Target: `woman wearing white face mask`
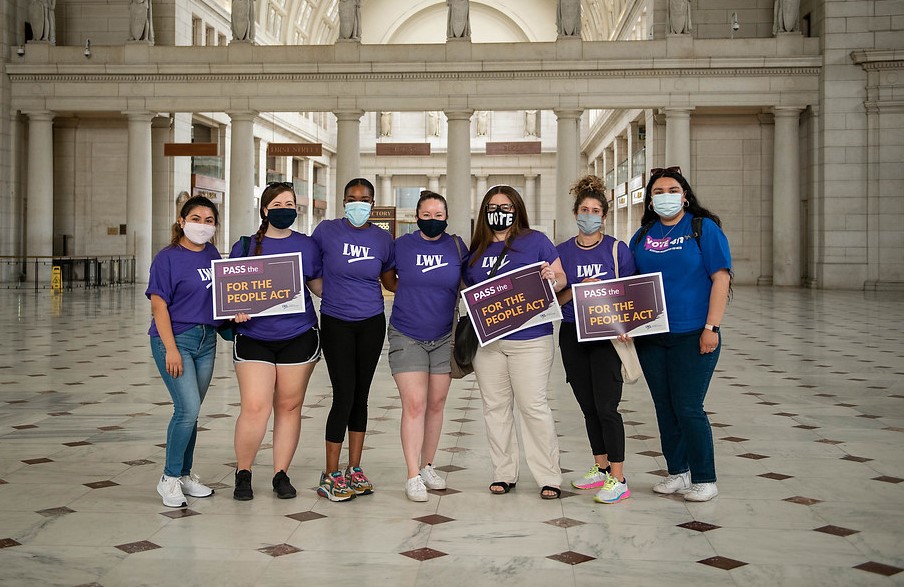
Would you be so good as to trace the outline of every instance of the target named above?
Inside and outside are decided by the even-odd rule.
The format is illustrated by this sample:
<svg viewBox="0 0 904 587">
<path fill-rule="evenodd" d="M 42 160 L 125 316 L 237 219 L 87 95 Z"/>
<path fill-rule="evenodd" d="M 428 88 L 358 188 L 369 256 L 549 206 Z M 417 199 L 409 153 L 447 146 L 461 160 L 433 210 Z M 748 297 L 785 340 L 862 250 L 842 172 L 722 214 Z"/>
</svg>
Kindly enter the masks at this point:
<svg viewBox="0 0 904 587">
<path fill-rule="evenodd" d="M 373 493 L 374 487 L 360 467 L 367 422 L 367 401 L 372 380 L 381 353 L 386 331 L 384 307 L 380 278 L 391 279 L 395 268 L 393 239 L 390 233 L 368 222 L 374 200 L 374 187 L 367 179 L 355 178 L 346 185 L 344 193 L 345 218 L 320 222 L 311 236 L 322 249 L 323 279 L 321 313 L 322 347 L 332 385 L 333 401 L 327 421 L 325 436 L 326 466 L 321 476 L 318 493 L 332 501 L 345 501 L 356 496 Z M 339 466 L 339 458 L 347 430 L 349 439 L 349 461 L 344 473 Z"/>
<path fill-rule="evenodd" d="M 635 342 L 640 362 L 654 402 L 661 438 L 662 451 L 668 466 L 668 477 L 653 487 L 654 492 L 666 494 L 681 493 L 687 501 L 708 501 L 717 495 L 714 453 L 710 423 L 704 409 L 704 401 L 721 349 L 720 326 L 730 294 L 731 259 L 728 241 L 722 230 L 719 218 L 700 205 L 690 186 L 677 167 L 653 170 L 645 191 L 645 209 L 640 228 L 630 242 L 636 265 L 641 273 L 661 272 L 668 313 L 669 333 L 640 337 Z"/>
<path fill-rule="evenodd" d="M 609 209 L 603 182 L 599 177 L 588 175 L 575 183 L 571 190 L 575 197 L 573 210 L 579 231 L 577 235 L 556 246 L 568 284 L 558 295 L 563 315 L 559 336 L 559 344 L 566 376 L 583 414 L 595 464 L 582 478 L 572 481 L 572 485 L 579 489 L 599 489 L 594 500 L 601 503 L 616 503 L 631 496 L 623 472 L 625 456 L 625 434 L 623 421 L 618 409 L 622 394 L 621 361 L 609 340 L 578 342 L 570 284 L 615 279 L 616 259 L 619 277 L 626 277 L 636 273 L 633 256 L 625 243 L 603 234 L 603 225 Z M 612 254 L 617 242 L 617 259 Z"/>
<path fill-rule="evenodd" d="M 211 261 L 222 257 L 211 242 L 218 225 L 218 210 L 209 199 L 199 196 L 191 198 L 182 206 L 179 219 L 173 226 L 171 244 L 160 251 L 152 262 L 146 296 L 150 299 L 153 319 L 149 330 L 151 350 L 156 364 L 173 401 L 174 411 L 167 430 L 165 463 L 163 475 L 157 485 L 158 492 L 167 507 L 185 507 L 187 497 L 206 497 L 213 494 L 213 490 L 199 482 L 198 476 L 191 473 L 200 407 L 212 377 L 216 353 L 216 328 L 222 321 L 213 320 L 212 298 L 209 290 Z"/>
</svg>

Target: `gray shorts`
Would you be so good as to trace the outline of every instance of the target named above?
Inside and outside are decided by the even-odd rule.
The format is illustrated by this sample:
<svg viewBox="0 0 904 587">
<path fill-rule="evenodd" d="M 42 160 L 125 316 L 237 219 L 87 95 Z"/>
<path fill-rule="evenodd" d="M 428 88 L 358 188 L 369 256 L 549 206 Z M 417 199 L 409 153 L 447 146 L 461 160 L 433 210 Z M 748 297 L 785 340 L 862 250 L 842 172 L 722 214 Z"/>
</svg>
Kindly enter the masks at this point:
<svg viewBox="0 0 904 587">
<path fill-rule="evenodd" d="M 433 341 L 420 341 L 407 336 L 396 329 L 390 323 L 388 330 L 389 351 L 388 355 L 391 372 L 393 374 L 408 372 L 426 372 L 432 374 L 446 374 L 451 372 L 451 344 L 452 336 L 451 332 L 443 338 Z"/>
</svg>

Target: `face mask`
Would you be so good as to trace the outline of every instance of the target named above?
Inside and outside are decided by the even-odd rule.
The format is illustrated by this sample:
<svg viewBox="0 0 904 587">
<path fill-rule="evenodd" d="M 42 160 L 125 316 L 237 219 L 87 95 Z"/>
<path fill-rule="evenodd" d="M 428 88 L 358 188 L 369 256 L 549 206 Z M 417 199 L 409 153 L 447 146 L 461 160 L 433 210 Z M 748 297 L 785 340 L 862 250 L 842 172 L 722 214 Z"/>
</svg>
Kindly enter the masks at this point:
<svg viewBox="0 0 904 587">
<path fill-rule="evenodd" d="M 664 193 L 652 195 L 652 201 L 653 209 L 656 214 L 662 218 L 671 218 L 677 215 L 681 210 L 683 205 L 682 202 L 683 194 L 679 193 Z"/>
<path fill-rule="evenodd" d="M 345 216 L 352 225 L 356 227 L 361 227 L 367 222 L 371 213 L 371 203 L 357 201 L 355 202 L 349 202 L 345 204 Z"/>
<path fill-rule="evenodd" d="M 278 229 L 285 229 L 290 227 L 295 221 L 297 217 L 297 211 L 293 208 L 275 208 L 267 211 L 267 219 L 270 225 Z"/>
<path fill-rule="evenodd" d="M 432 219 L 425 219 L 417 218 L 417 225 L 423 234 L 429 238 L 435 238 L 444 232 L 448 224 L 446 220 Z"/>
<path fill-rule="evenodd" d="M 579 229 L 582 234 L 589 235 L 596 234 L 600 230 L 602 223 L 602 217 L 597 215 L 585 213 L 583 214 L 579 214 L 576 221 Z"/>
<path fill-rule="evenodd" d="M 202 245 L 210 241 L 213 237 L 216 231 L 216 226 L 212 225 L 190 222 L 186 222 L 183 227 L 183 233 L 189 241 L 196 245 Z"/>
<path fill-rule="evenodd" d="M 513 224 L 515 217 L 515 212 L 505 212 L 498 210 L 495 212 L 487 212 L 486 217 L 489 227 L 495 232 L 501 232 L 506 230 Z"/>
</svg>

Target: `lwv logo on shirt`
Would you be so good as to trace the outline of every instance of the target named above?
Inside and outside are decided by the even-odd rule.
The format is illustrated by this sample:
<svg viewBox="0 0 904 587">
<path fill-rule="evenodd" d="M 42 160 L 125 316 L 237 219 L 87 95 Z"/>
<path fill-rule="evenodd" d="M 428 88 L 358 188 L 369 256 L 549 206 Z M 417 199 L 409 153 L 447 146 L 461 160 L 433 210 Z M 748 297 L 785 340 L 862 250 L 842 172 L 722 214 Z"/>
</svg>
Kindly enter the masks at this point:
<svg viewBox="0 0 904 587">
<path fill-rule="evenodd" d="M 350 257 L 346 262 L 351 263 L 366 260 L 370 260 L 376 258 L 370 255 L 370 247 L 366 247 L 362 246 L 345 243 L 343 243 L 343 256 Z"/>
<path fill-rule="evenodd" d="M 488 256 L 483 259 L 481 267 L 488 269 L 487 274 L 489 274 L 490 270 L 494 267 L 497 261 L 498 256 Z M 506 256 L 504 256 L 502 261 L 499 265 L 500 270 L 508 264 L 510 264 L 506 254 Z"/>
<path fill-rule="evenodd" d="M 608 273 L 602 269 L 604 265 L 600 264 L 591 264 L 587 265 L 577 265 L 577 278 L 598 278 L 606 275 Z"/>
<path fill-rule="evenodd" d="M 196 268 L 197 271 L 200 277 L 202 282 L 207 282 L 206 288 L 209 289 L 213 286 L 212 278 L 213 272 L 211 268 Z"/>
<path fill-rule="evenodd" d="M 416 254 L 416 266 L 420 267 L 424 267 L 421 271 L 424 273 L 443 267 L 448 266 L 448 263 L 441 262 L 443 255 L 428 255 Z"/>
</svg>

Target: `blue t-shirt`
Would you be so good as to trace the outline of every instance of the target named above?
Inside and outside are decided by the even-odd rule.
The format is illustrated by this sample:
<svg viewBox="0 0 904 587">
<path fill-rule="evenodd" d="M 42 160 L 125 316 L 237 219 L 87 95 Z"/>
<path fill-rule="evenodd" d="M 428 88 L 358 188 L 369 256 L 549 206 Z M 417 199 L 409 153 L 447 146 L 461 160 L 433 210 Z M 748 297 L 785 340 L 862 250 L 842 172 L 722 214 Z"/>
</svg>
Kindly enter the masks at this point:
<svg viewBox="0 0 904 587">
<path fill-rule="evenodd" d="M 168 246 L 158 252 L 151 264 L 148 286 L 145 295 L 150 299 L 151 295 L 159 295 L 167 305 L 174 336 L 180 334 L 199 324 L 214 326 L 219 326 L 223 321 L 213 319 L 212 269 L 211 260 L 222 258 L 214 244 L 207 243 L 202 251 L 192 251 L 181 246 Z M 152 336 L 160 336 L 153 318 L 148 333 Z"/>
<path fill-rule="evenodd" d="M 642 242 L 634 244 L 637 233 L 631 239 L 635 262 L 640 273 L 650 273 L 661 272 L 671 333 L 683 333 L 702 329 L 706 322 L 712 283 L 711 275 L 722 269 L 731 270 L 731 258 L 728 240 L 721 228 L 708 218 L 703 219 L 699 247 L 693 235 L 691 214 L 687 212 L 677 224 L 669 227 L 663 225 L 657 220 L 644 237 Z"/>
<path fill-rule="evenodd" d="M 398 281 L 390 322 L 399 332 L 417 340 L 428 341 L 437 340 L 451 333 L 454 307 L 458 299 L 458 290 L 463 268 L 467 260 L 468 250 L 459 236 L 444 234 L 437 240 L 425 240 L 419 231 L 399 237 L 395 242 L 395 258 Z"/>
<path fill-rule="evenodd" d="M 528 230 L 517 237 L 505 255 L 496 273 L 498 275 L 539 262 L 553 263 L 559 256 L 555 246 L 545 234 L 532 230 Z M 486 281 L 504 246 L 504 242 L 492 242 L 474 264 L 468 261 L 465 280 L 469 286 Z M 504 340 L 529 340 L 552 334 L 553 326 L 550 322 L 525 329 L 504 337 Z"/>
<path fill-rule="evenodd" d="M 236 332 L 259 340 L 270 341 L 278 341 L 289 340 L 302 334 L 317 325 L 317 318 L 308 288 L 303 284 L 303 292 L 306 312 L 272 316 L 261 316 L 253 317 L 248 321 L 236 325 Z M 280 238 L 264 237 L 261 244 L 261 255 L 268 255 L 301 252 L 302 260 L 302 273 L 304 282 L 321 277 L 322 273 L 321 262 L 321 254 L 319 248 L 312 238 L 306 235 L 293 231 L 288 237 Z M 242 240 L 240 239 L 231 247 L 230 258 L 242 257 L 243 251 Z M 247 256 L 254 256 L 257 242 L 252 235 Z"/>
<path fill-rule="evenodd" d="M 381 274 L 395 267 L 393 238 L 390 233 L 371 223 L 362 228 L 355 228 L 345 218 L 319 222 L 312 235 L 322 251 L 323 275 L 323 286 L 321 312 L 326 315 L 348 321 L 359 321 L 384 313 L 384 303 L 379 278 Z"/>
<path fill-rule="evenodd" d="M 609 235 L 604 235 L 603 239 L 597 246 L 588 250 L 577 246 L 574 236 L 556 246 L 567 280 L 567 288 L 573 284 L 582 282 L 588 278 L 596 278 L 604 281 L 616 278 L 614 261 L 612 251 L 615 238 Z M 618 250 L 619 277 L 626 277 L 636 274 L 634 259 L 627 244 L 619 241 Z M 566 304 L 562 305 L 563 322 L 575 323 L 573 300 L 569 300 Z"/>
</svg>

